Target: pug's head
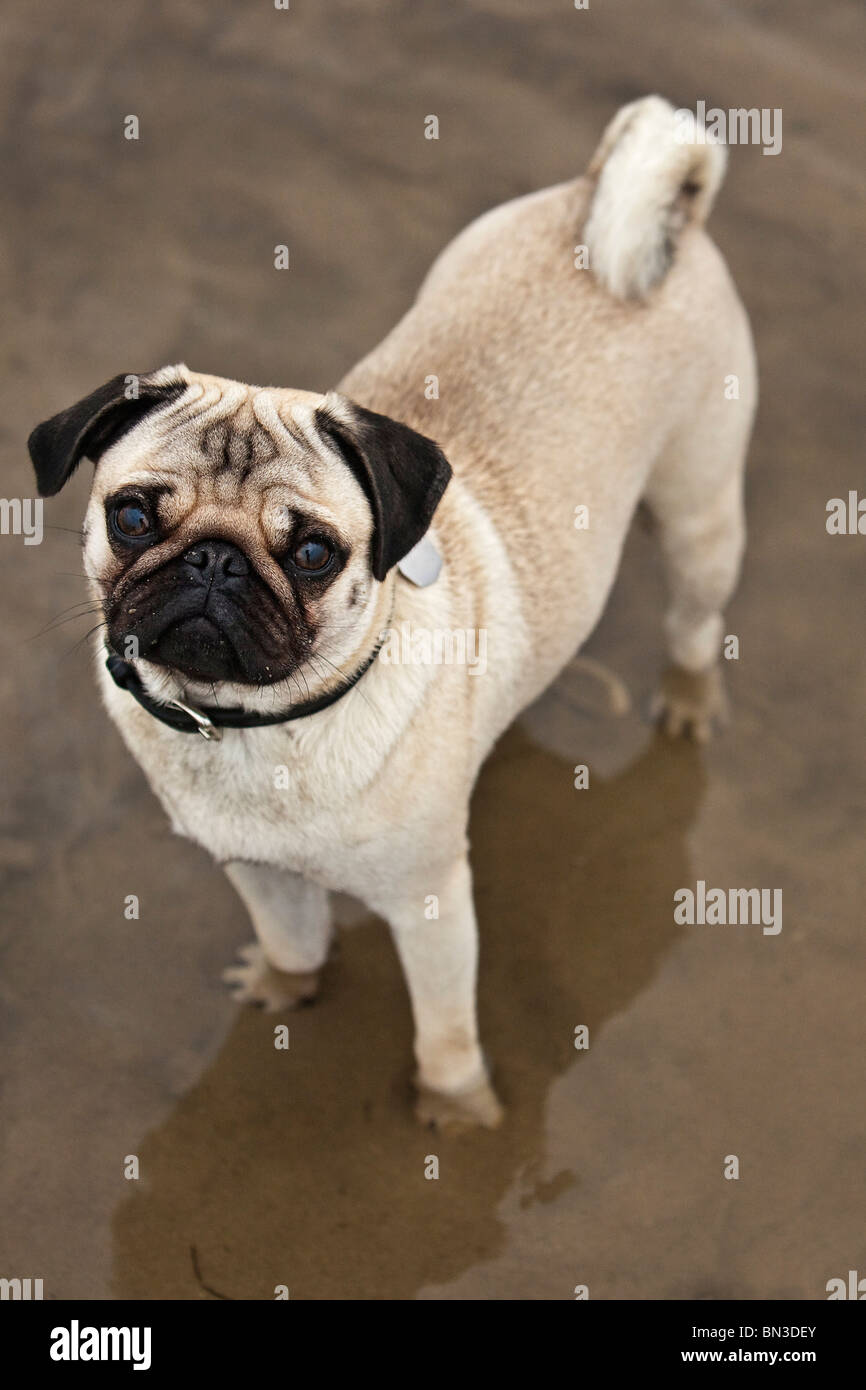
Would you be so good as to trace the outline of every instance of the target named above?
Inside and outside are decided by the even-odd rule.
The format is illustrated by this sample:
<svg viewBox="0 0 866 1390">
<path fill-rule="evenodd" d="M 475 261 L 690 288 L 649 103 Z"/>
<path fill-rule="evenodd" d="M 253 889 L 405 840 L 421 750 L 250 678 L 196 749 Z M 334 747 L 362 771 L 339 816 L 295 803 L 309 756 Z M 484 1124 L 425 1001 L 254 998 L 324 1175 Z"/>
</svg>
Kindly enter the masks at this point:
<svg viewBox="0 0 866 1390">
<path fill-rule="evenodd" d="M 229 688 L 237 698 L 284 683 L 287 702 L 337 682 L 355 656 L 365 656 L 381 624 L 376 602 L 389 572 L 423 537 L 452 472 L 438 446 L 415 431 L 339 396 L 260 388 L 191 372 L 182 364 L 140 377 L 120 375 L 75 405 L 37 427 L 28 441 L 41 495 L 56 495 L 83 457 L 97 464 L 84 530 L 85 567 L 103 609 L 106 642 L 117 655 L 138 660 L 154 684 Z"/>
</svg>

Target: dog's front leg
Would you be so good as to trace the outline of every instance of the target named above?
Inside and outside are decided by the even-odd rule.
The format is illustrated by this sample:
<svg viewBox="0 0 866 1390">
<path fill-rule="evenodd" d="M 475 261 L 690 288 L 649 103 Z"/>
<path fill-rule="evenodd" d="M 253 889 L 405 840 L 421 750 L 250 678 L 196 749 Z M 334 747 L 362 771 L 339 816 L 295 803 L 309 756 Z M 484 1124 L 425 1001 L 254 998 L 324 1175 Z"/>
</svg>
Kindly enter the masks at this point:
<svg viewBox="0 0 866 1390">
<path fill-rule="evenodd" d="M 478 936 L 472 896 L 471 870 L 464 856 L 442 876 L 434 875 L 422 884 L 416 880 L 409 891 L 374 904 L 390 925 L 406 978 L 413 1010 L 419 1098 L 416 1113 L 421 1122 L 455 1130 L 478 1124 L 492 1128 L 500 1122 L 503 1112 L 489 1081 L 478 1038 L 476 1003 Z"/>
<path fill-rule="evenodd" d="M 237 1001 L 261 1005 L 270 1010 L 297 1006 L 311 1001 L 318 993 L 319 971 L 327 957 L 332 931 L 328 894 L 324 888 L 288 871 L 266 865 L 237 862 L 225 865 L 225 872 L 246 906 L 256 933 L 257 942 L 243 948 L 239 952 L 243 964 L 230 967 L 222 973 Z"/>
</svg>

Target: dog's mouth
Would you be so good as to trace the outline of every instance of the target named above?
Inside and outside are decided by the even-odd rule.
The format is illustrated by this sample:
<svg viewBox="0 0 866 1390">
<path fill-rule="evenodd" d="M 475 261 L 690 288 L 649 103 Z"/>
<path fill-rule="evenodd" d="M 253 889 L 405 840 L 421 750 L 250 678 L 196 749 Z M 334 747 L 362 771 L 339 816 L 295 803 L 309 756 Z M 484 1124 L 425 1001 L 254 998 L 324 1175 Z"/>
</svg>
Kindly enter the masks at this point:
<svg viewBox="0 0 866 1390">
<path fill-rule="evenodd" d="M 245 674 L 243 660 L 235 650 L 227 634 L 208 616 L 202 614 L 181 619 L 168 628 L 149 655 L 149 659 L 183 674 L 191 679 L 202 681 L 242 679 Z"/>
<path fill-rule="evenodd" d="M 259 687 L 281 681 L 297 670 L 311 649 L 313 635 L 300 614 L 293 622 L 271 590 L 249 565 L 241 564 L 234 547 L 211 547 L 207 564 L 192 563 L 187 556 L 178 557 L 130 587 L 106 607 L 109 647 L 124 659 L 139 657 L 198 682 L 228 682 Z"/>
</svg>

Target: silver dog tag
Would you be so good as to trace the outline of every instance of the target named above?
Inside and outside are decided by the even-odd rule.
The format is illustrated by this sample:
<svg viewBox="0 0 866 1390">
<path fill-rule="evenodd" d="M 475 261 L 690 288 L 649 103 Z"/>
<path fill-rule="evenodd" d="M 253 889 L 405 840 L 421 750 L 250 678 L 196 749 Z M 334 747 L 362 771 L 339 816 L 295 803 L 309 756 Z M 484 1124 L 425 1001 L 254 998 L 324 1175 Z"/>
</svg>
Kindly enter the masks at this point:
<svg viewBox="0 0 866 1390">
<path fill-rule="evenodd" d="M 426 587 L 433 583 L 438 577 L 442 567 L 442 558 L 429 536 L 425 535 L 403 558 L 398 564 L 397 569 L 403 576 L 417 587 Z"/>
</svg>

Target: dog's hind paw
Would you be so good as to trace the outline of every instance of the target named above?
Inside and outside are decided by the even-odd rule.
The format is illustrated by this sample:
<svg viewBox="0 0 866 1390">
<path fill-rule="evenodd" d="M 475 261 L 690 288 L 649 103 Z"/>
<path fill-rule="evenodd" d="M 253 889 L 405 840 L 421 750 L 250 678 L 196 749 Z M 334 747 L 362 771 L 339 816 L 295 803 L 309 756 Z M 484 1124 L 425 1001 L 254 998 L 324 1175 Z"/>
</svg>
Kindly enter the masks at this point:
<svg viewBox="0 0 866 1390">
<path fill-rule="evenodd" d="M 493 1129 L 499 1126 L 504 1117 L 504 1110 L 487 1078 L 465 1091 L 449 1094 L 431 1089 L 417 1082 L 416 1117 L 421 1124 L 448 1133 L 457 1133 L 479 1127 Z"/>
<path fill-rule="evenodd" d="M 729 723 L 729 707 L 720 670 L 717 666 L 700 673 L 691 672 L 672 664 L 663 673 L 661 685 L 651 704 L 650 715 L 670 737 L 689 735 L 698 743 L 708 743 L 716 724 L 723 727 Z"/>
<path fill-rule="evenodd" d="M 302 1007 L 315 1001 L 319 988 L 319 972 L 284 972 L 273 967 L 268 963 L 260 946 L 256 942 L 239 949 L 238 954 L 244 963 L 226 968 L 222 973 L 222 979 L 229 987 L 233 1000 L 238 1003 L 248 1003 L 269 1012 Z"/>
</svg>

